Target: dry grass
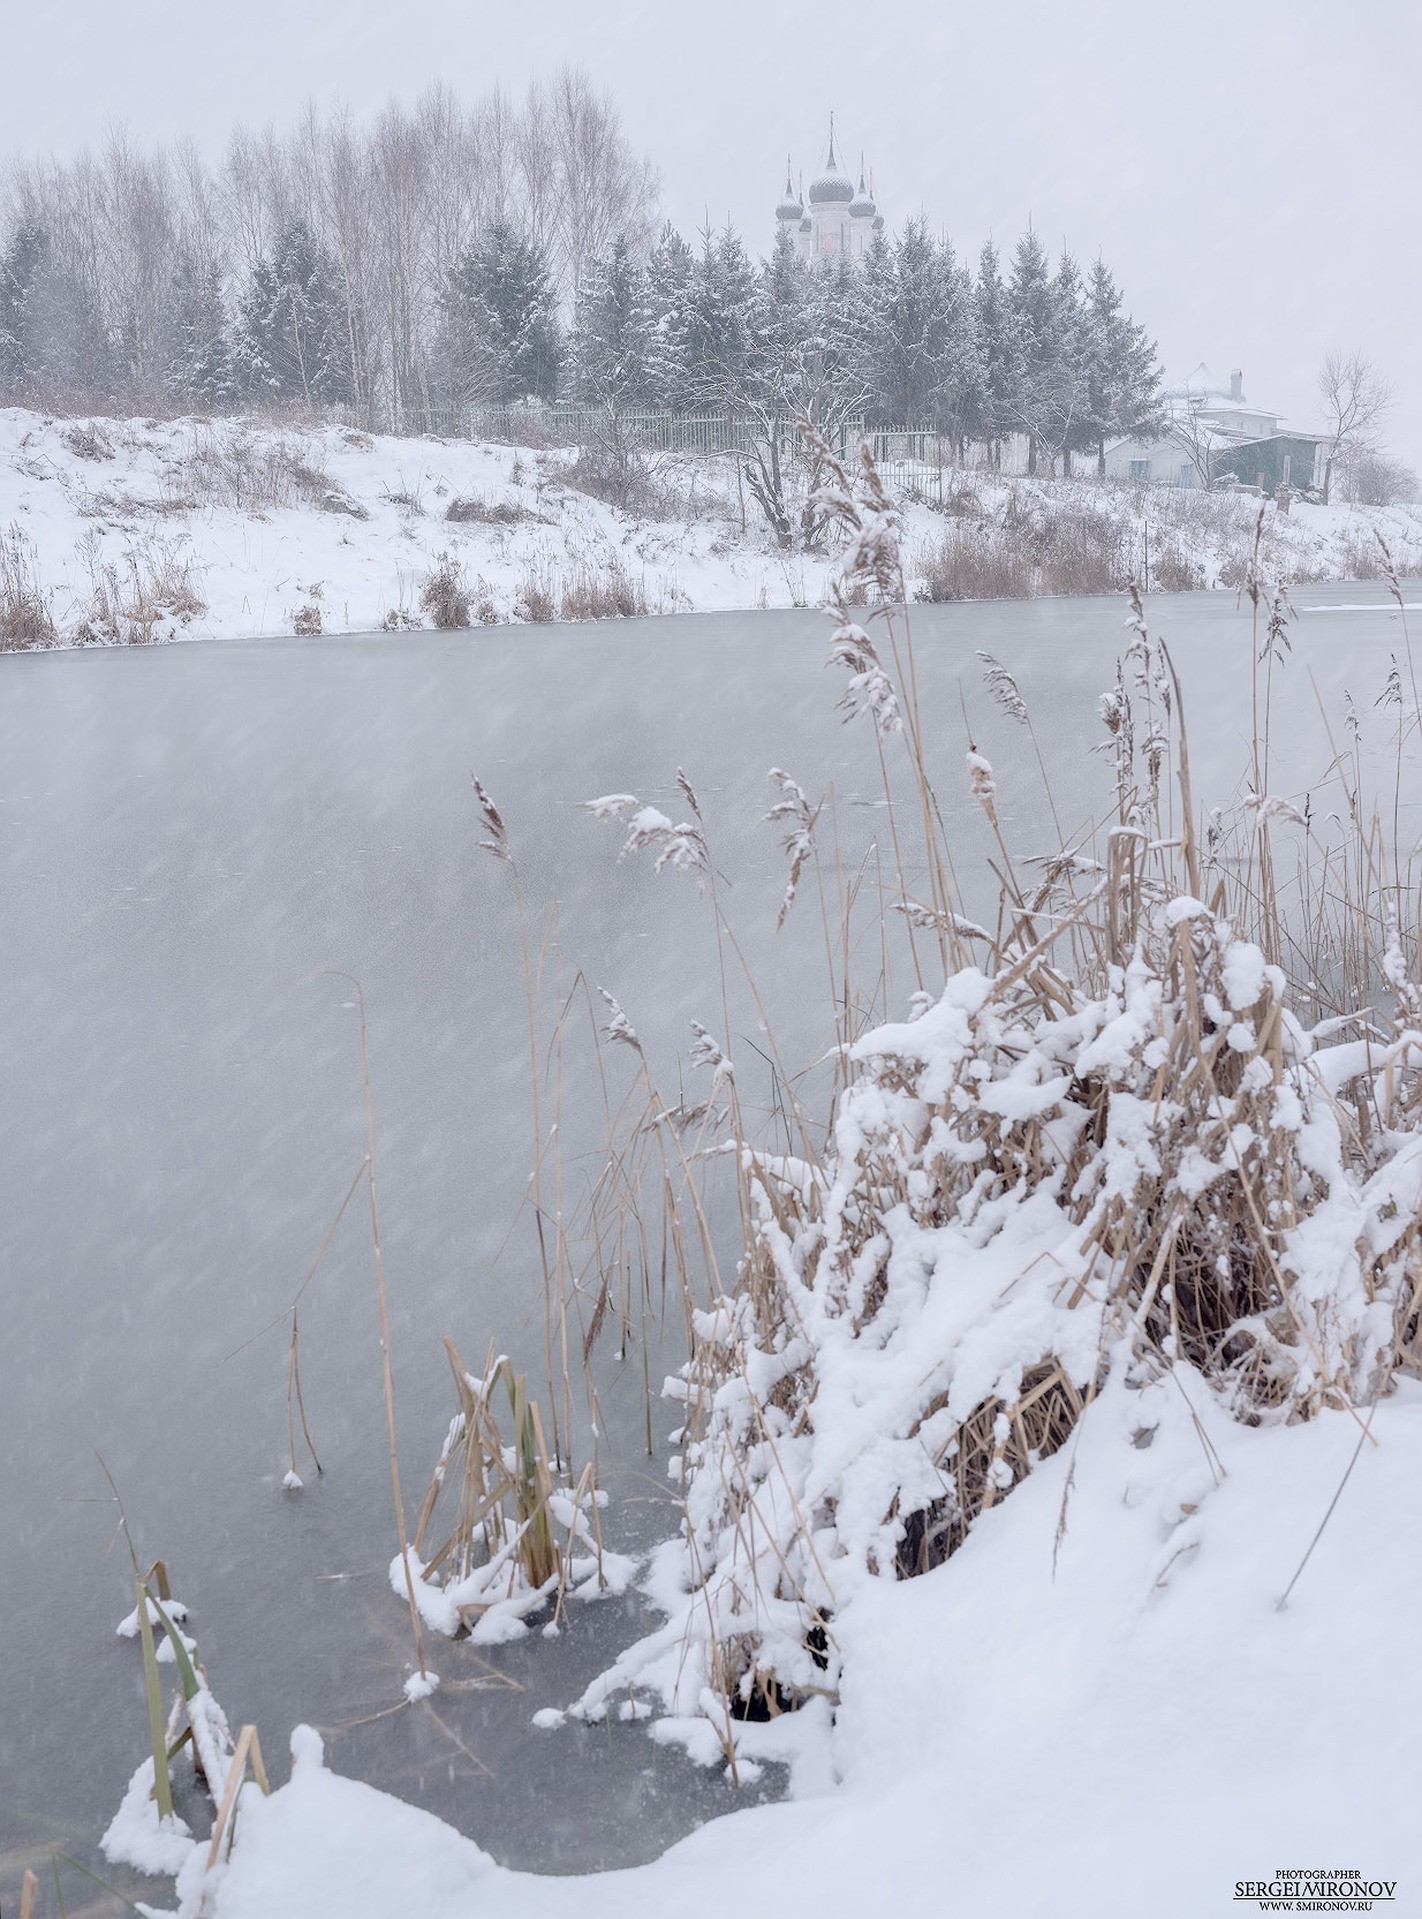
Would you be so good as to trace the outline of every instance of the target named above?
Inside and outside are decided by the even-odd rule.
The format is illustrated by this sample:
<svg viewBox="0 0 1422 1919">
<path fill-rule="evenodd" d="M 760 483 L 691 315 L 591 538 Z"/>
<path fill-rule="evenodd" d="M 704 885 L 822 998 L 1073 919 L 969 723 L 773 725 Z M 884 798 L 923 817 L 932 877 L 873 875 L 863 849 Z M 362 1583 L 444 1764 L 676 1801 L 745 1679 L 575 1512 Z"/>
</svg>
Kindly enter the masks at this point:
<svg viewBox="0 0 1422 1919">
<path fill-rule="evenodd" d="M 1290 584 L 1340 577 L 1381 580 L 1387 576 L 1372 528 L 1346 526 L 1326 533 L 1246 496 L 1164 487 L 1145 489 L 1106 483 L 1049 488 L 1023 480 L 1008 481 L 999 498 L 964 476 L 955 476 L 943 496 L 944 532 L 915 555 L 916 597 L 930 601 L 1115 593 L 1134 579 L 1153 589 L 1175 592 L 1217 587 L 1244 590 L 1261 571 Z M 1393 538 L 1395 569 L 1405 575 L 1422 570 L 1422 533 Z"/>
<path fill-rule="evenodd" d="M 1037 492 L 1014 488 L 991 524 L 973 516 L 977 495 L 954 495 L 953 522 L 937 544 L 920 557 L 921 597 L 931 601 L 1032 597 L 1039 595 L 1103 594 L 1121 590 L 1132 575 L 1134 532 L 1126 518 L 1099 506 L 1045 498 Z"/>
<path fill-rule="evenodd" d="M 67 449 L 77 457 L 96 462 L 113 460 L 116 456 L 115 448 L 108 429 L 99 421 L 75 422 L 60 435 Z"/>
<path fill-rule="evenodd" d="M 510 526 L 530 521 L 543 523 L 542 517 L 515 499 L 497 500 L 457 496 L 449 505 L 445 514 L 446 520 L 453 523 Z"/>
<path fill-rule="evenodd" d="M 985 529 L 954 527 L 944 534 L 939 544 L 924 556 L 921 562 L 923 599 L 934 602 L 974 599 L 1023 598 L 1032 597 L 1036 575 L 1026 556 Z"/>
<path fill-rule="evenodd" d="M 517 602 L 523 617 L 531 623 L 590 621 L 645 616 L 651 611 L 643 581 L 630 574 L 616 554 L 601 560 L 573 557 L 560 560 L 547 553 L 538 556 L 529 566 L 518 588 Z"/>
<path fill-rule="evenodd" d="M 572 461 L 560 466 L 559 477 L 566 484 L 629 515 L 645 518 L 664 517 L 670 504 L 669 491 L 662 481 L 659 462 L 618 421 L 611 420 L 599 431 L 589 436 Z"/>
<path fill-rule="evenodd" d="M 650 611 L 643 583 L 630 575 L 619 560 L 615 558 L 600 567 L 586 562 L 572 564 L 563 575 L 559 600 L 559 617 L 567 622 L 644 616 Z"/>
<path fill-rule="evenodd" d="M 82 614 L 69 637 L 77 644 L 150 644 L 165 623 L 170 633 L 207 610 L 194 582 L 192 558 L 184 551 L 183 542 L 158 539 L 137 542 L 125 549 L 121 561 L 104 560 L 99 540 L 91 532 L 80 544 L 79 551 L 89 576 L 89 590 Z"/>
<path fill-rule="evenodd" d="M 0 535 L 0 650 L 17 650 L 53 644 L 57 637 L 48 595 L 41 582 L 35 545 L 16 524 Z"/>
<path fill-rule="evenodd" d="M 357 519 L 368 518 L 367 509 L 332 483 L 326 469 L 324 448 L 317 436 L 290 433 L 275 435 L 239 422 L 194 426 L 188 446 L 172 456 L 165 466 L 164 485 L 173 510 L 187 510 L 198 504 L 221 507 L 257 514 L 275 508 L 308 506 Z"/>
<path fill-rule="evenodd" d="M 1345 577 L 1363 581 L 1383 580 L 1389 576 L 1390 560 L 1373 534 L 1348 530 L 1338 540 L 1338 550 Z M 1413 573 L 1419 570 L 1419 557 L 1414 553 L 1399 556 L 1402 572 Z"/>
<path fill-rule="evenodd" d="M 434 567 L 426 578 L 420 593 L 420 605 L 430 616 L 434 627 L 445 630 L 467 629 L 472 624 L 469 588 L 461 563 L 454 555 L 446 551 L 439 556 Z"/>
</svg>

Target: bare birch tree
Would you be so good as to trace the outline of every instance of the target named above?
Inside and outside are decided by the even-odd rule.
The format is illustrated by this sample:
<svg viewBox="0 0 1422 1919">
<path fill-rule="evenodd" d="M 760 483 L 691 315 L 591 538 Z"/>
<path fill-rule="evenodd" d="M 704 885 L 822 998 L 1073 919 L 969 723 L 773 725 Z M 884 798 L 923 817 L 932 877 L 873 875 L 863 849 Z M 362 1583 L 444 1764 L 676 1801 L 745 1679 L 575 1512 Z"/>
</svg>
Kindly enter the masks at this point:
<svg viewBox="0 0 1422 1919">
<path fill-rule="evenodd" d="M 1327 351 L 1317 382 L 1328 435 L 1322 490 L 1325 503 L 1329 500 L 1335 471 L 1365 452 L 1376 452 L 1376 430 L 1394 402 L 1393 388 L 1372 359 L 1358 350 L 1346 351 L 1336 346 Z"/>
</svg>

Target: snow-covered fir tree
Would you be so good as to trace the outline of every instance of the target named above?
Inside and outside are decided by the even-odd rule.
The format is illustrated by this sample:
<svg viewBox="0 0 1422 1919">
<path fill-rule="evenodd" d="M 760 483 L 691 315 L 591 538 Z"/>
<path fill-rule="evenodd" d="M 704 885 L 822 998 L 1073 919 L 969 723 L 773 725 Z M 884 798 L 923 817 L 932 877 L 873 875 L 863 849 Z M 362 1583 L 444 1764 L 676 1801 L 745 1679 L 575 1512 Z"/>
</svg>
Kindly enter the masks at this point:
<svg viewBox="0 0 1422 1919">
<path fill-rule="evenodd" d="M 21 218 L 0 260 L 0 388 L 20 398 L 34 385 L 41 365 L 41 343 L 38 336 L 38 283 L 49 251 L 48 236 L 34 217 Z"/>
<path fill-rule="evenodd" d="M 556 398 L 564 346 L 547 261 L 541 249 L 503 220 L 490 225 L 464 250 L 451 271 L 443 297 L 444 343 L 451 389 L 462 404 L 503 406 L 531 399 L 550 401 Z"/>
<path fill-rule="evenodd" d="M 718 232 L 705 231 L 690 282 L 684 389 L 690 406 L 722 412 L 740 411 L 751 389 L 755 356 L 757 281 L 755 269 L 739 235 L 729 226 Z"/>
<path fill-rule="evenodd" d="M 305 220 L 295 216 L 281 225 L 269 255 L 259 259 L 252 271 L 239 313 L 234 356 L 242 384 L 249 398 L 319 405 L 349 403 L 355 398 L 354 357 L 347 301 L 334 255 L 320 243 Z"/>
<path fill-rule="evenodd" d="M 1046 252 L 1038 235 L 1029 227 L 1016 244 L 1006 292 L 1007 395 L 1014 431 L 1026 435 L 1028 446 L 1027 472 L 1034 474 L 1043 449 L 1053 454 L 1060 448 L 1064 423 L 1070 416 L 1062 386 L 1064 340 L 1058 294 Z"/>
<path fill-rule="evenodd" d="M 575 326 L 570 345 L 569 385 L 574 398 L 619 414 L 646 403 L 650 344 L 646 276 L 624 239 L 618 238 L 607 261 L 593 264 L 578 295 Z"/>
<path fill-rule="evenodd" d="M 692 287 L 696 260 L 689 245 L 670 223 L 665 224 L 647 264 L 645 279 L 645 325 L 647 341 L 646 396 L 653 408 L 682 412 L 688 405 L 687 375 L 692 327 Z"/>
<path fill-rule="evenodd" d="M 973 315 L 978 354 L 978 383 L 968 437 L 988 449 L 992 465 L 1000 466 L 1002 442 L 1016 430 L 1011 391 L 1012 371 L 1006 289 L 1001 275 L 1000 257 L 990 239 L 982 248 L 973 289 Z"/>
<path fill-rule="evenodd" d="M 222 272 L 218 263 L 183 254 L 179 259 L 169 295 L 169 322 L 163 373 L 163 389 L 176 404 L 219 411 L 238 398 L 239 378 L 222 292 Z"/>
<path fill-rule="evenodd" d="M 1098 474 L 1105 474 L 1105 451 L 1108 438 L 1131 436 L 1148 440 L 1165 431 L 1164 410 L 1160 399 L 1161 373 L 1154 342 L 1123 310 L 1122 296 L 1106 263 L 1099 256 L 1091 269 L 1086 288 L 1086 363 L 1087 401 L 1084 426 L 1089 429 L 1088 447 L 1096 453 Z"/>
</svg>

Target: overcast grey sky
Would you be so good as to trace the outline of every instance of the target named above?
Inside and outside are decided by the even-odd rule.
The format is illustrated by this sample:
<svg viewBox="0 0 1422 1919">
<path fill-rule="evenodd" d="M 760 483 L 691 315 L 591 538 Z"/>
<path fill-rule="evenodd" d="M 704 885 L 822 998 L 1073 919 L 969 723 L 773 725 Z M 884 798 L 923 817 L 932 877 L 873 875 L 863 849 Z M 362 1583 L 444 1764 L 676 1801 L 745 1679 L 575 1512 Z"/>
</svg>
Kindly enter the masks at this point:
<svg viewBox="0 0 1422 1919">
<path fill-rule="evenodd" d="M 1205 359 L 1218 374 L 1242 366 L 1248 397 L 1310 422 L 1315 370 L 1328 343 L 1363 347 L 1390 373 L 1400 395 L 1389 438 L 1409 462 L 1422 468 L 1422 370 L 1417 349 L 1421 7 L 1416 0 L 1190 0 L 883 0 L 649 5 L 643 0 L 245 0 L 240 6 L 189 0 L 0 0 L 0 57 L 8 70 L 0 149 L 75 151 L 118 119 L 144 138 L 190 134 L 215 152 L 233 120 L 287 124 L 308 95 L 369 110 L 441 78 L 471 96 L 497 79 L 514 88 L 565 59 L 580 63 L 617 95 L 631 136 L 661 167 L 665 211 L 686 231 L 731 216 L 756 252 L 768 246 L 787 147 L 807 173 L 819 156 L 831 107 L 852 156 L 863 148 L 891 223 L 921 210 L 973 255 L 989 232 L 1008 245 L 1029 216 L 1050 245 L 1107 257 L 1174 375 Z"/>
</svg>

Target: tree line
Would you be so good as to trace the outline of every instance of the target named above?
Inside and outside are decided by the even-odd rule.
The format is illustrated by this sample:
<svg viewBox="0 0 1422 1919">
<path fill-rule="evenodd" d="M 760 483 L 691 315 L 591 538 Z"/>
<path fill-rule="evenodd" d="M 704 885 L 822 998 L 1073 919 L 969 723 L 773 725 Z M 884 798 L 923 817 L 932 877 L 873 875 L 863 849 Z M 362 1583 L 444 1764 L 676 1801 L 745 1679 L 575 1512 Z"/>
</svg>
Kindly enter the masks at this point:
<svg viewBox="0 0 1422 1919">
<path fill-rule="evenodd" d="M 1025 439 L 1030 470 L 1102 452 L 1112 436 L 1158 430 L 1160 374 L 1153 343 L 1127 314 L 1110 269 L 1099 259 L 1083 274 L 1065 249 L 1054 262 L 1029 228 L 1004 262 L 990 243 L 971 266 L 921 218 L 875 238 L 862 265 L 810 266 L 782 230 L 768 258 L 756 262 L 733 229 L 703 233 L 693 247 L 669 225 L 653 240 L 656 174 L 629 146 L 611 101 L 571 68 L 514 104 L 498 92 L 465 109 L 445 88 L 427 92 L 410 111 L 393 104 L 368 127 L 312 110 L 290 137 L 237 131 L 220 166 L 210 169 L 190 146 L 144 154 L 118 135 L 95 157 L 13 164 L 3 182 L 4 246 L 0 259 L 0 400 L 126 410 L 341 406 L 370 421 L 414 422 L 453 410 L 568 399 L 616 419 L 636 411 L 717 412 L 766 421 L 806 415 L 828 430 L 843 421 L 934 428 L 962 450 Z"/>
<path fill-rule="evenodd" d="M 769 258 L 755 265 L 734 230 L 704 233 L 697 251 L 668 226 L 643 264 L 621 243 L 590 271 L 581 290 L 560 376 L 568 396 L 609 409 L 715 410 L 757 417 L 804 415 L 827 429 L 848 418 L 873 426 L 929 427 L 948 438 L 961 453 L 973 442 L 998 459 L 1004 441 L 1026 439 L 1029 471 L 1088 452 L 1101 461 L 1106 441 L 1118 435 L 1161 431 L 1160 372 L 1153 341 L 1127 314 L 1110 268 L 1099 258 L 1084 277 L 1065 248 L 1054 265 L 1032 229 L 1021 235 L 1006 266 L 990 241 L 972 269 L 918 217 L 893 237 L 877 234 L 862 264 L 810 265 L 782 230 Z M 551 365 L 555 343 L 542 349 L 540 364 Z"/>
<path fill-rule="evenodd" d="M 394 102 L 370 123 L 311 108 L 289 136 L 237 128 L 220 163 L 210 165 L 191 142 L 147 151 L 122 132 L 73 161 L 18 159 L 0 170 L 0 401 L 91 406 L 97 410 L 230 409 L 266 402 L 348 406 L 364 417 L 411 415 L 430 402 L 446 350 L 448 295 L 470 254 L 494 228 L 516 233 L 542 264 L 555 300 L 567 304 L 594 259 L 607 255 L 616 239 L 644 249 L 653 232 L 659 181 L 650 162 L 630 148 L 614 104 L 576 68 L 565 68 L 517 101 L 497 90 L 466 106 L 446 87 L 431 88 L 409 109 Z"/>
</svg>

